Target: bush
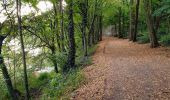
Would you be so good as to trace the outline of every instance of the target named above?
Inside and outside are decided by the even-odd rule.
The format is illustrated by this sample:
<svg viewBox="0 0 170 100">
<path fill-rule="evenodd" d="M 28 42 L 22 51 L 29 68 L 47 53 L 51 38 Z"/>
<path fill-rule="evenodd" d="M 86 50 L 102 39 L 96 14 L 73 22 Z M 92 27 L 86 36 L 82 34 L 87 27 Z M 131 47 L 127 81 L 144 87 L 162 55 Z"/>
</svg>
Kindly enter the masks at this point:
<svg viewBox="0 0 170 100">
<path fill-rule="evenodd" d="M 48 79 L 48 73 L 41 73 L 39 77 L 38 76 L 38 80 L 43 81 L 47 79 Z"/>
<path fill-rule="evenodd" d="M 166 46 L 170 46 L 170 34 L 165 35 L 161 36 L 160 41 L 162 45 Z"/>
<path fill-rule="evenodd" d="M 150 41 L 149 33 L 148 32 L 144 32 L 142 33 L 137 37 L 138 43 L 143 44 L 151 42 Z"/>
<path fill-rule="evenodd" d="M 0 100 L 7 99 L 9 98 L 8 92 L 5 84 L 4 80 L 0 78 L 0 91 L 1 89 L 0 94 Z"/>
<path fill-rule="evenodd" d="M 69 97 L 69 93 L 73 91 L 79 87 L 77 86 L 80 86 L 84 80 L 84 75 L 79 71 L 81 70 L 73 70 L 71 71 L 66 75 L 65 76 L 61 74 L 58 74 L 53 77 L 49 83 L 43 90 L 43 96 L 42 94 L 41 98 L 46 99 L 61 99 Z"/>
</svg>

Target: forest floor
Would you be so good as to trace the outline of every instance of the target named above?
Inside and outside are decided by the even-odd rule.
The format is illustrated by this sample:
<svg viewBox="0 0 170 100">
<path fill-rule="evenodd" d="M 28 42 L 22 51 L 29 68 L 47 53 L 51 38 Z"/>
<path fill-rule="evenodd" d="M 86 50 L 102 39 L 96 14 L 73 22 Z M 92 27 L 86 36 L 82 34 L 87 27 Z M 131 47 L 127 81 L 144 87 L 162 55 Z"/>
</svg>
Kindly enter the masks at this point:
<svg viewBox="0 0 170 100">
<path fill-rule="evenodd" d="M 124 38 L 124 40 L 110 37 L 104 37 L 103 41 L 99 43 L 99 46 L 96 51 L 93 57 L 93 64 L 84 68 L 83 71 L 87 79 L 87 82 L 73 93 L 75 95 L 71 98 L 74 100 L 170 100 L 170 49 L 161 47 L 160 48 L 152 49 L 149 46 L 149 44 L 141 44 L 133 43 Z"/>
</svg>

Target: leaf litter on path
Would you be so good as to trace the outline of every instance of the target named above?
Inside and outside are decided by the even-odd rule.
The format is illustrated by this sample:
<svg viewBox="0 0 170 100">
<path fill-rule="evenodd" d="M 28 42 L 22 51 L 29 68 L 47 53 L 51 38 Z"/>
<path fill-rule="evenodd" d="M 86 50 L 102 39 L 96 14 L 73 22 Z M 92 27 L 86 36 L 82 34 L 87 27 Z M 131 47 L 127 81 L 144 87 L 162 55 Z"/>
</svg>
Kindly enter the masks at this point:
<svg viewBox="0 0 170 100">
<path fill-rule="evenodd" d="M 169 54 L 170 56 L 170 50 L 167 48 L 159 47 L 161 48 L 151 49 L 148 44 L 139 44 L 130 42 L 126 39 L 123 40 L 115 38 L 109 37 L 105 37 L 103 41 L 99 43 L 99 47 L 97 48 L 96 52 L 93 57 L 93 64 L 84 68 L 83 71 L 87 79 L 87 81 L 85 84 L 75 91 L 75 96 L 70 99 L 77 100 L 170 100 L 170 59 Z"/>
</svg>

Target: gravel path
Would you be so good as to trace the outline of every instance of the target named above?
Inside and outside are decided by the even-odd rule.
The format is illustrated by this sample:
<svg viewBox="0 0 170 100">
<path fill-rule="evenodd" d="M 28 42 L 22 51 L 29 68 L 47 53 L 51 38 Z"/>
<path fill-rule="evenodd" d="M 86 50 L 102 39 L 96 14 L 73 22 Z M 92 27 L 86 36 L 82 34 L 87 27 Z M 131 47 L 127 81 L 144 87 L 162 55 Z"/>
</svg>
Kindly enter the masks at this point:
<svg viewBox="0 0 170 100">
<path fill-rule="evenodd" d="M 109 37 L 105 37 L 103 41 L 100 44 L 93 57 L 93 64 L 83 69 L 88 82 L 75 91 L 75 96 L 71 99 L 76 100 L 170 100 L 170 49 L 166 48 L 162 48 L 162 47 L 154 49 L 149 48 L 149 44 L 139 44 L 130 42 L 127 40 L 123 40 Z"/>
</svg>

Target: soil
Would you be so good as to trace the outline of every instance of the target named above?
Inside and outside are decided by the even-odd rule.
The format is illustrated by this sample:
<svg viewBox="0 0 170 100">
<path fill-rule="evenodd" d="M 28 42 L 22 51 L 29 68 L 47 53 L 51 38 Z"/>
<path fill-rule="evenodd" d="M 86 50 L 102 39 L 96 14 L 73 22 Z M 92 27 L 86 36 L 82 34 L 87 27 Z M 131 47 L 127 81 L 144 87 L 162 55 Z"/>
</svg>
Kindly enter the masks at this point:
<svg viewBox="0 0 170 100">
<path fill-rule="evenodd" d="M 87 81 L 85 84 L 75 91 L 75 95 L 71 98 L 74 100 L 170 100 L 170 49 L 161 47 L 155 49 L 151 49 L 148 44 L 141 44 L 133 43 L 124 38 L 124 40 L 110 37 L 104 37 L 103 41 L 99 43 L 99 47 L 97 48 L 96 52 L 93 57 L 93 64 L 84 68 L 83 71 L 87 79 Z"/>
</svg>

